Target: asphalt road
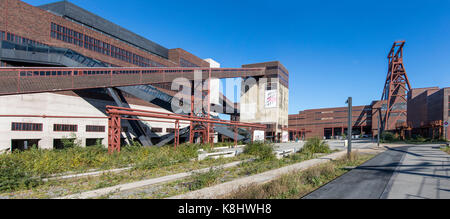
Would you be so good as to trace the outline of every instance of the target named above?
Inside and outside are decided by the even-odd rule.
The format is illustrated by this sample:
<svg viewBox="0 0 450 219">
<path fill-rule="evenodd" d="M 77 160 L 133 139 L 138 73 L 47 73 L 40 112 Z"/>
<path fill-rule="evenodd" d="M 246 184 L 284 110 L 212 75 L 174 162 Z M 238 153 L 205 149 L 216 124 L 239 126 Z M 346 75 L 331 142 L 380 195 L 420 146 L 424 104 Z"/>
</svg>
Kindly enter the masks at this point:
<svg viewBox="0 0 450 219">
<path fill-rule="evenodd" d="M 450 198 L 450 178 L 449 174 L 450 160 L 450 155 L 441 151 L 437 145 L 425 145 L 423 146 L 409 146 L 390 148 L 385 152 L 378 155 L 373 159 L 306 196 L 304 199 L 412 199 L 416 198 L 427 199 L 437 199 Z"/>
</svg>

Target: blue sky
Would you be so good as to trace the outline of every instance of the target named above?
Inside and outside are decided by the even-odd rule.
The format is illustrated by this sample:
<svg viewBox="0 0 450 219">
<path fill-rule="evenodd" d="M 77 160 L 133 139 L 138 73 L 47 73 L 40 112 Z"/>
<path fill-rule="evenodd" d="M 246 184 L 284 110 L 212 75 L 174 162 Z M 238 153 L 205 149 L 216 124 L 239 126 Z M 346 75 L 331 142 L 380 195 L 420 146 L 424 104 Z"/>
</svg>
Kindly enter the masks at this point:
<svg viewBox="0 0 450 219">
<path fill-rule="evenodd" d="M 221 63 L 223 67 L 239 67 L 243 64 L 276 60 L 280 61 L 290 70 L 290 114 L 306 109 L 343 106 L 347 97 L 352 95 L 355 105 L 370 104 L 371 101 L 381 97 L 385 78 L 387 73 L 387 53 L 395 40 L 406 40 L 405 57 L 405 65 L 413 88 L 436 86 L 443 87 L 450 87 L 450 0 L 434 1 L 389 1 L 385 0 L 349 1 L 325 1 L 247 0 L 201 0 L 177 1 L 129 0 L 125 1 L 111 0 L 70 0 L 75 4 L 143 36 L 168 48 L 183 48 L 202 58 L 212 58 Z M 43 0 L 24 0 L 33 5 L 39 5 L 55 1 Z"/>
</svg>

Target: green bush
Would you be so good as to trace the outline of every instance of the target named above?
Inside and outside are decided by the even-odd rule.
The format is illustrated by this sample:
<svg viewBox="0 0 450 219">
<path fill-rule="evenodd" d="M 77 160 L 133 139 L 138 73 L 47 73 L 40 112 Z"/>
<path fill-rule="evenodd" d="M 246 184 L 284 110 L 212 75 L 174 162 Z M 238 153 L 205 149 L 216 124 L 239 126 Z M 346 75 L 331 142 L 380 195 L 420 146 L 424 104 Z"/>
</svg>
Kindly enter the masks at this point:
<svg viewBox="0 0 450 219">
<path fill-rule="evenodd" d="M 315 137 L 316 138 L 312 138 L 308 139 L 304 146 L 300 152 L 303 153 L 311 154 L 322 153 L 330 153 L 331 151 L 331 150 L 328 144 L 324 141 L 319 138 Z"/>
<path fill-rule="evenodd" d="M 29 189 L 36 186 L 40 183 L 40 179 L 36 178 L 24 168 L 24 164 L 19 159 L 15 159 L 12 157 L 7 157 L 2 154 L 0 161 L 0 192 L 4 192 L 13 191 L 17 189 Z"/>
<path fill-rule="evenodd" d="M 399 140 L 397 136 L 394 134 L 390 132 L 383 132 L 380 137 L 381 137 L 382 141 L 387 143 L 390 142 L 394 142 Z"/>
<path fill-rule="evenodd" d="M 271 160 L 276 158 L 274 153 L 273 152 L 273 146 L 268 144 L 262 143 L 253 143 L 245 146 L 244 151 L 245 154 L 252 155 L 258 157 L 259 160 Z"/>
</svg>

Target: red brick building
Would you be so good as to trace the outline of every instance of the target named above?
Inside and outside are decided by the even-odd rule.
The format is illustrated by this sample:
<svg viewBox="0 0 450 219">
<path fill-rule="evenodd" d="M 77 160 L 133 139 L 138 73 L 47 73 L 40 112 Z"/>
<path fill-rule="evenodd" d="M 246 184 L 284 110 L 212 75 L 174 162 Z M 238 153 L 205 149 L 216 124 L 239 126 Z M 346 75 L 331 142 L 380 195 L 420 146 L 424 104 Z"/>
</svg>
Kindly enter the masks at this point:
<svg viewBox="0 0 450 219">
<path fill-rule="evenodd" d="M 443 123 L 450 120 L 450 88 L 445 88 L 441 89 L 437 87 L 432 87 L 430 88 L 420 88 L 411 90 L 408 95 L 408 123 L 412 130 L 412 135 L 419 135 L 426 138 L 432 138 L 445 137 L 445 128 L 443 127 Z M 450 135 L 450 131 L 447 127 L 447 139 Z"/>
<path fill-rule="evenodd" d="M 168 49 L 142 37 L 68 2 L 58 2 L 38 7 L 33 6 L 18 0 L 1 0 L 0 5 L 0 41 L 4 39 L 21 44 L 26 43 L 70 49 L 85 56 L 113 66 L 130 67 L 174 67 L 179 66 L 188 67 L 209 67 L 209 63 L 182 49 Z M 26 66 L 31 64 L 3 57 L 1 66 Z M 34 65 L 46 65 L 45 61 Z"/>
<path fill-rule="evenodd" d="M 348 127 L 348 107 L 342 107 L 340 108 L 333 108 L 315 109 L 302 111 L 295 115 L 289 115 L 289 122 L 290 138 L 295 139 L 298 137 L 302 139 L 306 139 L 312 137 L 323 137 L 329 139 L 333 139 L 342 137 L 344 133 L 347 133 Z M 353 117 L 353 135 L 359 136 L 361 135 L 372 136 L 372 116 L 373 110 L 371 105 L 366 106 L 354 106 L 352 115 Z"/>
</svg>

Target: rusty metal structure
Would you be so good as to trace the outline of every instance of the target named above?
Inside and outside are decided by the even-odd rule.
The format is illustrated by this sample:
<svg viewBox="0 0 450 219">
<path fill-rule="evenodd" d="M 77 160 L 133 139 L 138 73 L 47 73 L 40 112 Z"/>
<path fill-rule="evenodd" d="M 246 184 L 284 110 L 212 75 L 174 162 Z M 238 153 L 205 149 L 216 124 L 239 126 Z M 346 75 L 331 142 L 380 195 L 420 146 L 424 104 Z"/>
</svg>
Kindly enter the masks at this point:
<svg viewBox="0 0 450 219">
<path fill-rule="evenodd" d="M 253 134 L 255 128 L 265 129 L 267 127 L 265 125 L 237 122 L 223 120 L 217 119 L 212 119 L 203 117 L 189 116 L 177 114 L 165 113 L 127 108 L 111 106 L 107 106 L 106 112 L 108 113 L 108 149 L 110 153 L 120 152 L 121 144 L 120 140 L 121 130 L 121 120 L 124 119 L 125 120 L 130 119 L 124 116 L 132 116 L 148 118 L 167 119 L 174 121 L 175 132 L 175 136 L 174 147 L 176 148 L 180 142 L 178 133 L 180 129 L 180 121 L 199 122 L 210 125 L 213 124 L 217 126 L 223 125 L 228 126 L 233 126 L 236 133 L 238 127 L 244 127 L 250 129 Z M 234 146 L 237 146 L 237 138 L 235 138 Z"/>
<path fill-rule="evenodd" d="M 405 45 L 405 41 L 396 41 L 393 45 L 388 55 L 389 67 L 387 76 L 383 92 L 382 99 L 383 104 L 382 111 L 384 111 L 384 115 L 381 115 L 381 126 L 383 130 L 394 130 L 401 126 L 405 125 L 407 120 L 407 93 L 412 89 L 405 68 L 403 60 L 403 50 Z"/>
<path fill-rule="evenodd" d="M 65 67 L 47 68 L 26 68 L 8 67 L 6 68 L 0 68 L 0 96 L 7 95 L 11 95 L 37 93 L 87 89 L 131 86 L 164 83 L 170 83 L 177 78 L 185 78 L 189 80 L 195 80 L 194 76 L 197 71 L 202 73 L 202 79 L 205 80 L 211 77 L 220 79 L 225 78 L 250 77 L 264 76 L 265 72 L 265 68 L 190 68 L 174 67 L 156 68 L 152 67 L 148 68 L 69 68 Z"/>
</svg>

